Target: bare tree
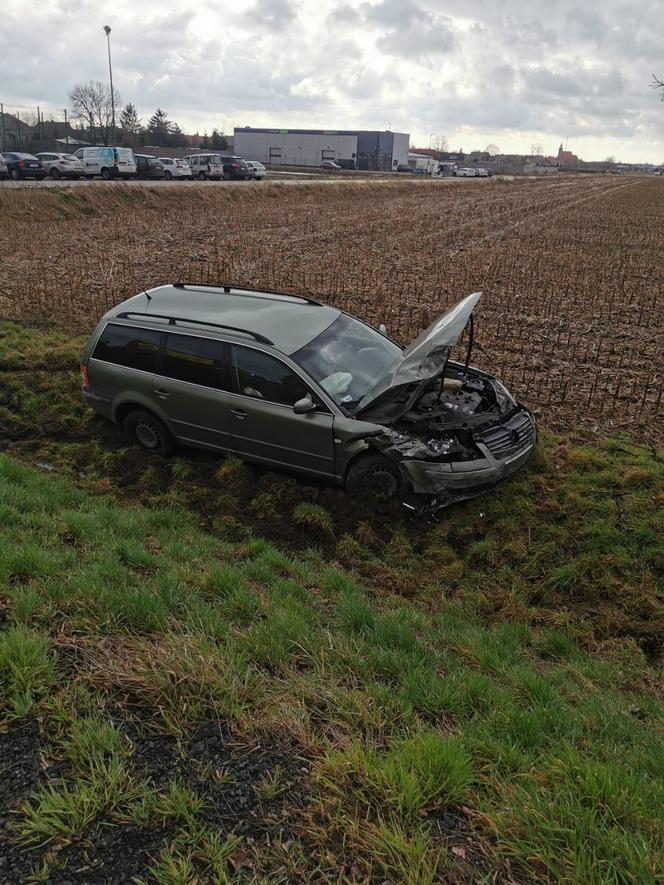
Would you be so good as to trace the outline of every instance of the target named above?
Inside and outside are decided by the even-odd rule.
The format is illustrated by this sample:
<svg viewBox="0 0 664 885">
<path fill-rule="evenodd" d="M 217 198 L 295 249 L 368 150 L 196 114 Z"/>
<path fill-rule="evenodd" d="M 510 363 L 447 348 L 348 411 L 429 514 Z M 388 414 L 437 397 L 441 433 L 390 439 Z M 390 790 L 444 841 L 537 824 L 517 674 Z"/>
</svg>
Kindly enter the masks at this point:
<svg viewBox="0 0 664 885">
<path fill-rule="evenodd" d="M 448 152 L 448 139 L 443 133 L 439 133 L 432 136 L 430 144 L 432 148 L 436 151 L 441 152 Z"/>
<path fill-rule="evenodd" d="M 498 154 L 500 150 L 498 146 L 494 144 L 490 143 L 485 147 L 485 151 L 490 157 L 494 157 Z"/>
<path fill-rule="evenodd" d="M 664 102 L 664 81 L 659 78 L 653 73 L 653 82 L 650 84 L 653 89 L 660 90 L 660 100 Z"/>
<path fill-rule="evenodd" d="M 543 153 L 543 148 L 541 143 L 533 143 L 531 146 L 531 152 L 530 150 L 532 156 L 541 156 Z"/>
<path fill-rule="evenodd" d="M 69 95 L 73 116 L 86 121 L 90 128 L 91 141 L 95 141 L 98 133 L 104 145 L 108 146 L 112 133 L 112 101 L 110 88 L 100 81 L 90 81 L 87 83 L 75 85 Z M 113 90 L 113 98 L 117 107 L 121 107 L 121 98 L 118 90 Z"/>
</svg>

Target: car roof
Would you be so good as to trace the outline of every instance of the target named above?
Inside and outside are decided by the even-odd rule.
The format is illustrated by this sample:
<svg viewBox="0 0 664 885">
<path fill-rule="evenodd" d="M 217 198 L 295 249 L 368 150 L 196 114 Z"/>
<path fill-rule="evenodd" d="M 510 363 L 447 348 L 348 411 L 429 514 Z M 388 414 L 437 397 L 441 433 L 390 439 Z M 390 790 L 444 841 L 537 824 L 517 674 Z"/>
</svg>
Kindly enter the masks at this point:
<svg viewBox="0 0 664 885">
<path fill-rule="evenodd" d="M 106 316 L 110 319 L 125 313 L 131 314 L 127 320 L 149 323 L 154 315 L 154 324 L 163 329 L 165 316 L 179 319 L 178 329 L 196 330 L 212 337 L 235 337 L 232 330 L 246 330 L 250 337 L 237 332 L 238 341 L 247 343 L 253 334 L 256 340 L 271 344 L 274 348 L 288 355 L 294 353 L 328 328 L 341 314 L 340 310 L 303 297 L 230 286 L 221 287 L 179 283 L 157 287 L 136 295 L 113 308 Z M 215 324 L 228 328 L 215 328 Z M 187 321 L 194 323 L 187 328 Z"/>
</svg>

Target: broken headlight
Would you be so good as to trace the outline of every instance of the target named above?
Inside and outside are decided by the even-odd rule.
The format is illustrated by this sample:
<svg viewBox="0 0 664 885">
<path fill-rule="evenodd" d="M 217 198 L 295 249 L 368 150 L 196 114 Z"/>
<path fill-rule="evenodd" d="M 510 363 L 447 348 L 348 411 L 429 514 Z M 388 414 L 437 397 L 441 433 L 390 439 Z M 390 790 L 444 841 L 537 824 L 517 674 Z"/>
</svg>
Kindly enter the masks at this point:
<svg viewBox="0 0 664 885">
<path fill-rule="evenodd" d="M 504 414 L 516 405 L 515 401 L 504 385 L 495 378 L 493 381 L 493 388 L 496 396 L 496 400 L 501 414 Z"/>
</svg>

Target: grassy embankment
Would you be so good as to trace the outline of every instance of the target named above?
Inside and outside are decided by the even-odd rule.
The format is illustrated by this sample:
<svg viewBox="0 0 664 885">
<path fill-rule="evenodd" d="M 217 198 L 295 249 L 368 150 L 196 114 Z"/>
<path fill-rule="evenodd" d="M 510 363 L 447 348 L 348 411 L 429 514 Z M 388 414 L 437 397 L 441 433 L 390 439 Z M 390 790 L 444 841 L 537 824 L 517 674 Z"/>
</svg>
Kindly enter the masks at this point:
<svg viewBox="0 0 664 885">
<path fill-rule="evenodd" d="M 379 522 L 333 493 L 226 461 L 186 453 L 166 465 L 128 451 L 78 403 L 75 357 L 79 343 L 5 326 L 0 337 L 0 437 L 16 443 L 0 461 L 0 655 L 2 850 L 0 877 L 68 878 L 138 877 L 147 881 L 301 880 L 476 881 L 492 875 L 583 882 L 656 882 L 664 876 L 661 663 L 664 505 L 662 456 L 620 440 L 584 444 L 545 434 L 532 465 L 496 494 L 446 512 L 437 523 Z"/>
</svg>

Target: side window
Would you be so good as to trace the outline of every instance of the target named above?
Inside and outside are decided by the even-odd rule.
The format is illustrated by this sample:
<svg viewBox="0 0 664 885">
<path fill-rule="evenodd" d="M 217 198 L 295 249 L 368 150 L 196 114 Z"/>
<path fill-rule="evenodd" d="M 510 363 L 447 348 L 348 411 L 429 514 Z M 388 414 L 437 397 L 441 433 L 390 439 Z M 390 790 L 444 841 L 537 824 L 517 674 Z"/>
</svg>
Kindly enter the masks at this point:
<svg viewBox="0 0 664 885">
<path fill-rule="evenodd" d="M 156 368 L 162 332 L 108 324 L 102 333 L 93 353 L 92 358 L 132 368 L 154 372 Z"/>
<path fill-rule="evenodd" d="M 312 393 L 309 387 L 300 377 L 281 361 L 261 352 L 248 348 L 234 346 L 233 351 L 233 360 L 234 374 L 238 392 L 244 395 L 271 402 L 292 406 L 295 402 Z"/>
<path fill-rule="evenodd" d="M 225 389 L 224 355 L 226 346 L 220 341 L 176 334 L 168 334 L 166 341 L 160 374 L 171 378 L 189 382 L 212 388 Z"/>
</svg>

